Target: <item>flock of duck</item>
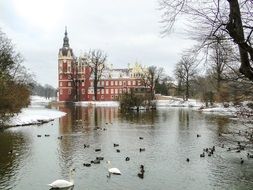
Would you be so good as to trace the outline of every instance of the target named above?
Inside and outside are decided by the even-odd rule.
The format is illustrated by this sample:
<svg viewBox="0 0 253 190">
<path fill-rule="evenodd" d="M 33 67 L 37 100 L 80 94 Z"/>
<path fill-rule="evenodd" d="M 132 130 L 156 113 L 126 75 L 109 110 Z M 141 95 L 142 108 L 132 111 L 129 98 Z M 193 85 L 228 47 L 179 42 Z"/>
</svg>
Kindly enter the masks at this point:
<svg viewBox="0 0 253 190">
<path fill-rule="evenodd" d="M 68 188 L 74 186 L 73 174 L 75 171 L 74 167 L 73 169 L 70 170 L 70 179 L 69 181 L 61 179 L 56 180 L 49 184 L 48 184 L 51 188 L 55 189 L 62 188 Z M 121 171 L 117 168 L 115 167 L 111 167 L 111 162 L 109 161 L 107 161 L 108 169 L 108 173 L 107 177 L 110 178 L 112 174 L 115 175 L 121 175 Z M 86 167 L 91 167 L 93 163 L 94 164 L 100 164 L 104 159 L 104 157 L 100 156 L 98 156 L 94 159 L 87 163 L 83 163 L 83 166 Z M 144 178 L 144 172 L 145 174 L 144 166 L 142 163 L 140 166 L 140 170 L 137 174 L 138 177 L 142 179 Z M 113 147 L 114 147 L 117 153 L 120 153 L 119 144 L 117 143 L 113 143 Z M 84 149 L 89 148 L 90 148 L 90 145 L 88 144 L 84 144 L 83 147 Z M 100 152 L 102 151 L 101 148 L 97 148 L 93 150 L 96 152 Z M 93 130 L 98 130 L 100 129 L 105 131 L 107 129 L 105 128 L 96 128 Z M 130 161 L 130 157 L 126 156 L 125 159 L 126 162 Z M 145 148 L 139 148 L 139 152 L 141 152 L 145 151 Z M 59 136 L 58 139 L 61 140 L 63 139 L 63 136 Z M 43 135 L 46 137 L 47 137 L 51 136 L 48 134 Z M 139 137 L 139 140 L 143 140 L 144 139 L 143 137 Z M 37 135 L 37 137 L 42 137 L 42 135 Z"/>
<path fill-rule="evenodd" d="M 201 158 L 205 157 L 206 155 L 210 157 L 211 156 L 214 154 L 215 150 L 215 146 L 214 146 L 207 148 L 203 148 L 203 152 L 200 155 Z M 240 141 L 238 141 L 237 144 L 237 146 L 232 148 L 230 147 L 227 148 L 227 151 L 236 151 L 234 152 L 239 153 L 244 150 L 245 150 L 246 145 L 242 145 Z M 244 137 L 250 137 L 249 141 L 253 141 L 252 133 L 251 135 L 247 130 L 245 133 L 246 136 Z M 248 159 L 253 158 L 253 154 L 250 154 L 248 151 L 247 156 Z M 240 160 L 240 164 L 243 164 L 244 162 L 244 160 L 241 156 Z M 223 144 L 221 144 L 221 148 L 225 148 L 225 145 Z M 238 134 L 241 135 L 242 135 L 242 132 L 239 130 Z M 201 135 L 199 134 L 197 134 L 197 138 L 201 137 Z M 185 159 L 187 160 L 185 161 L 190 162 L 190 159 L 188 158 Z M 221 136 L 221 134 L 218 135 Z"/>
<path fill-rule="evenodd" d="M 49 184 L 48 185 L 53 188 L 64 188 L 74 186 L 73 175 L 75 171 L 75 169 L 71 169 L 70 174 L 70 179 L 69 181 L 60 179 L 53 182 Z M 119 169 L 114 167 L 109 166 L 111 165 L 110 161 L 107 161 L 108 167 L 108 173 L 107 178 L 111 177 L 112 174 L 117 175 L 121 175 L 121 173 Z M 201 158 L 204 158 L 206 155 L 210 157 L 214 154 L 215 150 L 215 146 L 214 146 L 207 148 L 203 148 L 203 152 L 200 155 Z M 105 158 L 101 156 L 97 156 L 94 160 L 92 160 L 88 163 L 83 163 L 83 166 L 87 167 L 91 167 L 93 163 L 94 164 L 100 164 L 104 159 Z M 236 151 L 234 152 L 239 153 L 244 150 L 245 150 L 245 145 L 242 145 L 242 143 L 238 141 L 237 146 L 232 148 L 228 147 L 226 151 Z M 144 172 L 145 174 L 144 166 L 142 163 L 139 168 L 140 170 L 137 174 L 138 177 L 142 179 L 144 178 Z M 113 143 L 113 147 L 114 147 L 117 153 L 120 153 L 119 144 L 115 143 Z M 247 156 L 248 159 L 253 158 L 253 154 L 250 154 L 248 151 Z M 246 132 L 244 133 L 252 139 L 252 134 Z M 83 145 L 84 149 L 91 147 L 89 146 L 91 145 L 86 144 Z M 102 148 L 97 148 L 93 150 L 96 152 L 100 152 Z M 240 157 L 240 164 L 244 164 L 244 159 Z M 125 159 L 126 162 L 130 161 L 130 157 L 126 156 Z M 145 151 L 145 148 L 139 148 L 139 152 L 141 152 Z M 61 140 L 63 139 L 63 136 L 59 136 L 58 139 Z M 186 158 L 186 162 L 190 162 L 190 158 Z M 49 137 L 51 135 L 47 134 L 44 134 L 45 137 Z M 201 137 L 201 135 L 197 133 L 197 138 Z M 223 145 L 222 143 L 221 148 L 225 148 L 224 143 Z M 143 137 L 139 137 L 139 140 L 143 140 Z M 10 152 L 9 150 L 9 154 L 13 153 L 12 149 Z M 243 134 L 241 133 L 243 132 L 239 131 L 239 135 Z M 42 137 L 42 135 L 37 135 L 37 137 Z M 106 130 L 105 128 L 101 130 Z M 218 135 L 221 136 L 221 134 Z M 94 129 L 97 130 L 99 129 Z"/>
<path fill-rule="evenodd" d="M 97 157 L 93 160 L 92 160 L 88 163 L 83 163 L 83 166 L 87 167 L 91 167 L 92 164 L 100 164 L 104 159 L 104 157 L 100 156 L 98 157 Z M 111 174 L 120 175 L 122 174 L 118 168 L 108 168 L 109 175 L 106 177 L 111 177 Z M 140 178 L 143 179 L 144 177 L 144 166 L 142 163 L 140 166 L 140 172 L 136 175 Z M 117 153 L 120 153 L 119 144 L 117 143 L 113 143 L 113 147 L 114 147 Z M 101 150 L 101 148 L 97 148 L 93 150 L 96 152 L 100 152 Z M 86 144 L 83 145 L 84 149 L 90 147 L 90 145 Z M 126 162 L 130 161 L 130 157 L 126 156 L 125 159 Z M 139 152 L 141 152 L 145 151 L 145 148 L 139 148 Z M 139 137 L 140 140 L 143 140 L 143 137 Z M 110 165 L 110 161 L 106 161 L 108 162 L 106 163 Z"/>
</svg>

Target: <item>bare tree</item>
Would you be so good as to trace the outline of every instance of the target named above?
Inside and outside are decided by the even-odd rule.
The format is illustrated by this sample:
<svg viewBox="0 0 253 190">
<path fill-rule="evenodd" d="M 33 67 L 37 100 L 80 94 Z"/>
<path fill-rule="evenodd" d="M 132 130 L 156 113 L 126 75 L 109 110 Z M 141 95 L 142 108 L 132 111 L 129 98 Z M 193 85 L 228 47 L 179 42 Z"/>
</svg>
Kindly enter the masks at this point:
<svg viewBox="0 0 253 190">
<path fill-rule="evenodd" d="M 177 18 L 181 16 L 186 16 L 189 22 L 195 30 L 194 34 L 198 34 L 198 39 L 202 41 L 202 45 L 208 45 L 212 39 L 218 36 L 222 33 L 226 33 L 227 39 L 237 44 L 239 50 L 240 56 L 240 66 L 239 71 L 249 79 L 253 82 L 253 67 L 252 69 L 253 55 L 252 37 L 253 29 L 253 11 L 252 13 L 253 5 L 253 0 L 229 0 L 225 1 L 217 0 L 205 0 L 201 1 L 195 0 L 190 1 L 186 0 L 159 0 L 161 10 L 163 11 L 162 20 L 164 24 L 164 33 L 170 31 L 174 24 Z"/>
<path fill-rule="evenodd" d="M 152 101 L 154 99 L 155 91 L 156 84 L 159 82 L 162 77 L 164 73 L 164 69 L 163 68 L 159 68 L 155 66 L 151 66 L 146 69 L 143 69 L 143 72 L 144 74 L 142 78 L 142 83 L 146 86 L 150 88 L 150 95 Z"/>
<path fill-rule="evenodd" d="M 184 85 L 185 89 L 185 99 L 188 100 L 190 93 L 190 83 L 196 75 L 197 68 L 198 64 L 196 64 L 196 60 L 192 57 L 184 55 L 181 59 L 176 65 L 175 71 L 174 72 L 177 79 Z"/>
<path fill-rule="evenodd" d="M 105 68 L 105 63 L 107 59 L 107 55 L 101 50 L 91 50 L 89 53 L 84 56 L 83 60 L 90 69 L 90 73 L 92 76 L 93 80 L 93 84 L 95 100 L 97 100 L 98 84 L 103 74 L 103 72 Z"/>
<path fill-rule="evenodd" d="M 30 88 L 28 79 L 32 79 L 31 75 L 27 71 L 24 67 L 20 65 L 23 60 L 20 54 L 16 52 L 12 43 L 10 39 L 8 39 L 4 33 L 0 29 L 0 126 L 7 119 L 14 114 L 20 112 L 21 109 L 29 105 Z"/>
</svg>

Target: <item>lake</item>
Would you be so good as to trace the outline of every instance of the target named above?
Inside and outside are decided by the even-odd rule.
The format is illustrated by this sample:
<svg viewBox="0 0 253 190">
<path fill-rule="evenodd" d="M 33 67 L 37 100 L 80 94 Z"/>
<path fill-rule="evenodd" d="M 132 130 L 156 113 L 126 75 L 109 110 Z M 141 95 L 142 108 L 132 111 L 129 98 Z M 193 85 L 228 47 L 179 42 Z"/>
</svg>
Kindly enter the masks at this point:
<svg viewBox="0 0 253 190">
<path fill-rule="evenodd" d="M 247 153 L 250 147 L 239 153 L 235 151 L 226 151 L 230 147 L 237 147 L 237 140 L 243 140 L 236 132 L 246 130 L 246 126 L 239 122 L 220 116 L 198 112 L 187 108 L 161 108 L 154 111 L 123 114 L 119 112 L 118 108 L 70 107 L 60 107 L 59 110 L 68 113 L 63 117 L 39 126 L 13 127 L 0 132 L 0 189 L 27 190 L 44 190 L 51 189 L 46 185 L 57 179 L 69 179 L 70 168 L 75 168 L 74 180 L 75 184 L 73 189 L 78 190 L 150 190 L 187 189 L 191 190 L 202 189 L 233 189 L 248 190 L 253 189 L 253 159 L 247 159 Z M 109 179 L 107 161 L 111 162 L 111 167 L 117 167 L 123 175 L 112 175 Z M 203 148 L 207 148 L 215 146 L 214 154 L 210 156 L 200 157 L 203 152 Z M 92 164 L 89 168 L 82 164 L 91 162 L 97 157 L 104 157 L 99 164 Z M 140 165 L 144 166 L 144 174 L 142 179 L 136 175 L 140 172 Z M 241 158 L 245 161 L 241 165 Z M 125 161 L 128 156 L 130 161 Z M 94 151 L 99 148 L 102 151 Z M 115 147 L 114 143 L 120 145 Z M 185 161 L 189 157 L 189 162 Z"/>
</svg>

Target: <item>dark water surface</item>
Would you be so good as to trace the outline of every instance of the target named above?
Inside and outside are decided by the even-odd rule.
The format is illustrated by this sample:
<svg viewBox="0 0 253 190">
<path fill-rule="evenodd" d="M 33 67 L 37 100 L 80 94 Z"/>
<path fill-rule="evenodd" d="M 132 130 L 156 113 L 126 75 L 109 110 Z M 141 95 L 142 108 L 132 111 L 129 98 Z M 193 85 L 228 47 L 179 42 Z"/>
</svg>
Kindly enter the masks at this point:
<svg viewBox="0 0 253 190">
<path fill-rule="evenodd" d="M 0 189 L 27 190 L 46 190 L 50 188 L 46 185 L 57 179 L 69 179 L 69 168 L 76 168 L 74 190 L 81 190 L 148 190 L 187 189 L 191 190 L 204 189 L 241 189 L 253 189 L 253 159 L 247 159 L 246 155 L 249 150 L 238 153 L 234 151 L 227 152 L 227 148 L 235 146 L 239 137 L 230 133 L 234 131 L 245 130 L 245 126 L 239 123 L 220 116 L 208 115 L 187 109 L 175 108 L 166 108 L 151 112 L 121 115 L 116 108 L 94 108 L 67 107 L 58 109 L 69 113 L 62 118 L 49 123 L 38 126 L 16 127 L 8 129 L 0 133 Z M 122 175 L 108 177 L 106 160 L 110 160 L 112 166 L 120 169 Z M 203 148 L 215 146 L 216 150 L 211 157 L 200 158 Z M 89 167 L 85 167 L 82 163 L 89 163 L 98 156 L 104 157 L 100 164 L 93 164 Z M 141 164 L 144 165 L 145 172 L 143 180 L 137 176 Z M 240 158 L 244 158 L 244 164 L 240 164 Z M 118 143 L 119 147 L 114 147 L 112 143 Z M 130 161 L 125 161 L 126 157 L 130 157 Z M 146 148 L 140 153 L 139 148 Z M 89 145 L 89 147 L 84 148 L 84 144 Z M 102 149 L 96 153 L 95 149 Z M 197 133 L 202 136 L 197 138 Z M 50 137 L 44 137 L 47 133 Z M 13 153 L 7 153 L 12 149 Z M 62 135 L 62 139 L 57 138 Z M 220 147 L 224 144 L 225 148 Z M 187 157 L 190 161 L 186 162 Z"/>
</svg>

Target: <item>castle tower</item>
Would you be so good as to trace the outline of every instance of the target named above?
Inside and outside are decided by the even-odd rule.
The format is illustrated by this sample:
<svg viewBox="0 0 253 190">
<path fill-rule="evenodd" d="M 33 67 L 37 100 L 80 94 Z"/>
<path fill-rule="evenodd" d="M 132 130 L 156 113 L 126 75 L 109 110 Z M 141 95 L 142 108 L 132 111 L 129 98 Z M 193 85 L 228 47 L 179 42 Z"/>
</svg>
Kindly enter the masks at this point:
<svg viewBox="0 0 253 190">
<path fill-rule="evenodd" d="M 58 90 L 59 88 L 58 97 L 59 101 L 75 101 L 75 94 L 76 94 L 75 90 L 75 86 L 74 82 L 76 77 L 75 76 L 76 70 L 75 72 L 76 66 L 75 68 L 76 63 L 72 48 L 70 48 L 69 43 L 68 33 L 67 32 L 67 28 L 65 28 L 65 35 L 63 39 L 63 47 L 59 49 L 58 58 Z"/>
</svg>

